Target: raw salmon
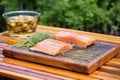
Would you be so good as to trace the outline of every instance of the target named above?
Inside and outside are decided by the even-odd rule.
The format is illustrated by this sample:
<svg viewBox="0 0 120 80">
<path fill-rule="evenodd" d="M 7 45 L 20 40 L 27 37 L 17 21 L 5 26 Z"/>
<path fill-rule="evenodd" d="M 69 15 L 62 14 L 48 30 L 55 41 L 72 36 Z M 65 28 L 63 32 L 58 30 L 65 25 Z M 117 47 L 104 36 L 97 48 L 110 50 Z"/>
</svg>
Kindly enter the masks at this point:
<svg viewBox="0 0 120 80">
<path fill-rule="evenodd" d="M 71 49 L 72 49 L 72 45 L 65 43 L 64 42 L 52 39 L 46 39 L 38 43 L 34 46 L 30 48 L 30 50 L 39 51 L 50 55 L 54 55 L 54 56 L 58 54 L 64 52 L 62 51 L 67 51 Z"/>
<path fill-rule="evenodd" d="M 89 46 L 95 42 L 96 40 L 93 38 L 84 34 L 79 34 L 71 32 L 68 32 L 62 31 L 60 32 L 55 35 L 55 39 L 57 40 L 61 40 L 61 41 L 73 43 L 78 46 L 85 47 L 85 48 Z"/>
</svg>

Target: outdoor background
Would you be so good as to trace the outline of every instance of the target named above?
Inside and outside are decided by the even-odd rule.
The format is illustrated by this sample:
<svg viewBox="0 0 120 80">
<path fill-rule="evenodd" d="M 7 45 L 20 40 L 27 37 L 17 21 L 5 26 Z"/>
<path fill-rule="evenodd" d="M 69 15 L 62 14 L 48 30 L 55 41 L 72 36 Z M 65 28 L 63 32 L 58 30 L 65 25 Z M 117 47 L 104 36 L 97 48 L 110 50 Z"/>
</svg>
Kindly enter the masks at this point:
<svg viewBox="0 0 120 80">
<path fill-rule="evenodd" d="M 111 35 L 120 36 L 120 0 L 0 0 L 0 31 L 2 31 L 6 30 L 6 29 L 3 18 L 1 17 L 2 13 L 11 11 L 22 10 L 32 10 L 40 12 L 41 14 L 39 21 L 39 25 L 48 25 L 57 27 L 61 27 L 66 28 L 80 30 L 93 32 L 107 34 Z"/>
</svg>

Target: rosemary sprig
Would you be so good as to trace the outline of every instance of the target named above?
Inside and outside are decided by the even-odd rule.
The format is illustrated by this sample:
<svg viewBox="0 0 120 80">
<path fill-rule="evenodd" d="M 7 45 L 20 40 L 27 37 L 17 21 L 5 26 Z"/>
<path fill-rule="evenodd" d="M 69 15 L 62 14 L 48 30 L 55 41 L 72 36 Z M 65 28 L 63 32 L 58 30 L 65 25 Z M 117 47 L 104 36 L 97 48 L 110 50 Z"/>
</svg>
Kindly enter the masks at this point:
<svg viewBox="0 0 120 80">
<path fill-rule="evenodd" d="M 43 33 L 37 33 L 28 38 L 27 40 L 23 41 L 16 45 L 17 48 L 29 48 L 33 46 L 37 43 L 45 39 L 49 38 L 53 38 L 53 37 L 49 32 L 45 32 Z"/>
</svg>

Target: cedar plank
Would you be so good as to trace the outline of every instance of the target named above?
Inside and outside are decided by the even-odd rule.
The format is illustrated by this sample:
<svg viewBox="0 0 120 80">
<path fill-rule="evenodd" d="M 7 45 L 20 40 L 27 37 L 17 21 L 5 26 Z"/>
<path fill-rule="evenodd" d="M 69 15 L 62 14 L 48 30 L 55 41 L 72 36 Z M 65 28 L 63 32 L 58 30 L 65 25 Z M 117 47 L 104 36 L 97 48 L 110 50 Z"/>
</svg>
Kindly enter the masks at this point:
<svg viewBox="0 0 120 80">
<path fill-rule="evenodd" d="M 7 48 L 3 50 L 3 54 L 4 56 L 18 59 L 29 61 L 42 64 L 48 65 L 56 67 L 65 69 L 73 71 L 80 72 L 88 74 L 90 74 L 99 67 L 101 66 L 110 59 L 117 54 L 118 50 L 119 50 L 117 45 L 110 50 L 105 53 L 101 56 L 88 64 L 82 64 L 82 63 L 80 64 L 72 63 L 68 61 L 63 60 L 58 58 L 46 56 L 41 54 L 36 54 L 33 52 L 24 51 L 12 49 L 13 48 Z M 28 56 L 30 57 L 25 57 Z"/>
<path fill-rule="evenodd" d="M 3 54 L 4 56 L 18 59 L 29 61 L 42 64 L 48 65 L 56 67 L 60 68 L 58 67 L 65 69 L 71 70 L 79 72 L 83 72 L 84 74 L 86 66 L 82 64 L 76 64 L 72 63 L 72 64 L 68 62 L 61 59 L 54 58 L 43 56 L 45 55 L 36 54 L 31 52 L 27 52 L 23 51 L 24 52 L 15 50 L 8 48 L 7 48 L 3 50 Z M 28 56 L 30 57 L 25 57 Z"/>
</svg>

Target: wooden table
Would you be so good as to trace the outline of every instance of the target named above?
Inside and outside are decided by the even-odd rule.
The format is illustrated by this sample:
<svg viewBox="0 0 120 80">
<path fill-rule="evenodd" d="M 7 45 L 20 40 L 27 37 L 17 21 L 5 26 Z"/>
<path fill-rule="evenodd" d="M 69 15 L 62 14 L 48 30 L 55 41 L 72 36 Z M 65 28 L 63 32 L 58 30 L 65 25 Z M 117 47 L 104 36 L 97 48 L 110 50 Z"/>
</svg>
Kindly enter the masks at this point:
<svg viewBox="0 0 120 80">
<path fill-rule="evenodd" d="M 62 80 L 60 79 L 67 80 L 77 79 L 84 80 L 94 80 L 92 79 L 99 80 L 119 80 L 120 78 L 120 51 L 119 51 L 117 56 L 116 56 L 106 63 L 101 67 L 92 73 L 93 74 L 88 75 L 80 73 L 70 71 L 57 68 L 44 65 L 37 64 L 25 61 L 9 58 L 3 56 L 2 53 L 3 48 L 11 45 L 21 41 L 20 39 L 16 39 L 8 37 L 6 33 L 7 32 L 1 33 L 0 34 L 0 39 L 4 40 L 1 42 L 0 43 L 0 76 L 3 76 L 15 79 L 26 80 L 32 79 L 35 80 L 44 80 L 42 79 L 51 80 Z M 39 25 L 37 29 L 37 31 L 41 32 L 48 31 L 52 33 L 53 34 L 55 34 L 60 31 L 69 31 L 73 32 L 86 34 L 97 39 L 98 40 L 102 41 L 109 42 L 117 44 L 120 44 L 120 37 L 107 35 L 95 33 L 87 32 L 83 31 L 79 31 L 67 29 L 53 27 L 49 26 L 45 26 Z"/>
</svg>

